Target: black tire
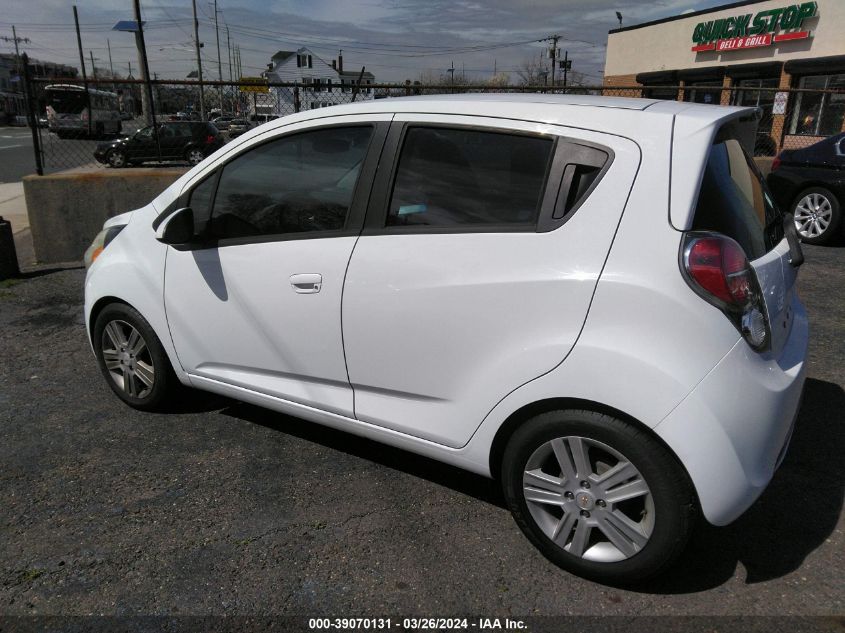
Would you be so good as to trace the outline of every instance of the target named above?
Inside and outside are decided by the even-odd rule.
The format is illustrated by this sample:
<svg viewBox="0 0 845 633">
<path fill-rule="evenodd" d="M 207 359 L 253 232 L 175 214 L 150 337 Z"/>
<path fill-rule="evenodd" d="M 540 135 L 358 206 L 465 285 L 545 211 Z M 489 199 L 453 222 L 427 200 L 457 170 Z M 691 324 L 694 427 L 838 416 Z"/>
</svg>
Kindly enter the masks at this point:
<svg viewBox="0 0 845 633">
<path fill-rule="evenodd" d="M 198 164 L 204 160 L 205 156 L 203 152 L 199 149 L 195 147 L 191 147 L 186 150 L 185 154 L 185 158 L 190 165 L 193 166 Z"/>
<path fill-rule="evenodd" d="M 130 164 L 125 153 L 121 150 L 115 149 L 110 151 L 107 157 L 107 162 L 109 166 L 116 168 L 120 168 L 125 167 Z"/>
<path fill-rule="evenodd" d="M 94 350 L 102 373 L 112 391 L 122 400 L 131 407 L 142 410 L 159 410 L 176 396 L 181 387 L 168 358 L 158 338 L 150 325 L 138 311 L 128 305 L 120 303 L 112 303 L 102 309 L 95 321 L 92 334 Z M 104 344 L 110 344 L 105 328 L 115 322 L 126 333 L 125 325 L 131 326 L 139 333 L 145 344 L 145 350 L 138 354 L 137 361 L 147 366 L 151 365 L 154 377 L 151 388 L 147 387 L 148 393 L 143 392 L 144 385 L 137 379 L 131 380 L 137 388 L 134 395 L 128 390 L 118 385 L 115 374 L 107 368 L 104 352 Z M 114 355 L 110 354 L 113 361 Z"/>
<path fill-rule="evenodd" d="M 837 197 L 827 188 L 815 186 L 805 189 L 795 198 L 791 210 L 795 219 L 796 228 L 802 241 L 809 244 L 819 245 L 829 243 L 839 235 L 842 221 L 841 204 Z M 813 235 L 813 230 L 811 226 L 802 222 L 802 218 L 807 218 L 808 207 L 802 208 L 802 203 L 808 196 L 811 200 L 816 195 L 818 200 L 825 199 L 830 206 L 830 217 L 828 225 L 817 235 Z"/>
<path fill-rule="evenodd" d="M 551 561 L 564 569 L 582 577 L 612 585 L 627 585 L 647 579 L 668 568 L 684 549 L 694 524 L 694 492 L 686 472 L 673 455 L 657 440 L 646 431 L 613 417 L 585 410 L 546 412 L 527 421 L 510 437 L 502 461 L 502 484 L 505 498 L 516 522 L 532 543 Z M 612 562 L 599 562 L 572 554 L 551 539 L 535 519 L 525 497 L 522 480 L 530 457 L 535 460 L 549 441 L 568 437 L 582 438 L 605 445 L 616 451 L 635 467 L 650 489 L 650 497 L 643 497 L 644 508 L 653 508 L 648 518 L 646 509 L 641 510 L 640 521 L 650 525 L 650 534 L 644 544 L 632 556 Z M 564 539 L 564 546 L 572 549 L 579 521 L 588 524 L 623 508 L 625 502 L 615 505 L 598 499 L 586 500 L 592 512 L 580 510 Z M 604 537 L 604 532 L 595 526 L 587 531 L 591 539 L 584 551 L 585 556 L 611 544 L 596 546 Z M 603 459 L 603 449 L 593 446 L 587 452 L 590 461 Z M 582 489 L 569 499 L 569 507 L 578 510 L 578 500 L 583 500 Z M 594 483 L 592 491 L 587 491 L 599 497 L 598 485 Z M 548 507 L 542 504 L 531 504 L 534 509 Z M 565 511 L 560 508 L 559 515 L 564 517 Z M 608 468 L 603 463 L 595 468 Z"/>
</svg>

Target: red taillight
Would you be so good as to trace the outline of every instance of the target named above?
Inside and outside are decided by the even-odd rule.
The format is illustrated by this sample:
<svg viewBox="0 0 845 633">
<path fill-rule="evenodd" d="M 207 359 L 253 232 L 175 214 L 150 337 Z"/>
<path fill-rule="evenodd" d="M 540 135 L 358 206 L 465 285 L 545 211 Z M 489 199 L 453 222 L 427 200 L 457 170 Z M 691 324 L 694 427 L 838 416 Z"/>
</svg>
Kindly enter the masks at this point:
<svg viewBox="0 0 845 633">
<path fill-rule="evenodd" d="M 215 140 L 215 136 L 212 135 L 208 135 L 206 138 L 205 143 L 208 145 L 212 144 Z"/>
<path fill-rule="evenodd" d="M 739 307 L 744 306 L 748 300 L 750 267 L 743 251 L 733 240 L 719 237 L 702 237 L 694 240 L 688 247 L 686 262 L 687 271 L 692 279 L 703 290 L 729 305 Z"/>
<path fill-rule="evenodd" d="M 777 155 L 773 160 L 771 167 L 771 171 L 774 171 L 778 169 L 781 165 L 781 159 L 780 155 Z"/>
<path fill-rule="evenodd" d="M 768 323 L 765 316 L 766 310 L 755 273 L 738 243 L 726 236 L 715 233 L 688 233 L 684 245 L 683 265 L 687 278 L 695 290 L 710 303 L 721 309 L 734 323 L 751 346 L 759 350 L 765 348 L 768 343 Z"/>
</svg>

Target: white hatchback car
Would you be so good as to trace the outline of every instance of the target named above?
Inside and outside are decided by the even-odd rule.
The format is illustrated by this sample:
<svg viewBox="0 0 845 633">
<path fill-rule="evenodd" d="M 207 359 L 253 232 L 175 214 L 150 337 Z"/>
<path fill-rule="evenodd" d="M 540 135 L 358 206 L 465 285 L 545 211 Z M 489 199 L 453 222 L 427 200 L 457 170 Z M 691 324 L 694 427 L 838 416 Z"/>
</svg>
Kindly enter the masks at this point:
<svg viewBox="0 0 845 633">
<path fill-rule="evenodd" d="M 110 388 L 129 405 L 146 410 L 162 406 L 181 384 L 250 402 L 407 449 L 499 480 L 518 526 L 550 560 L 582 576 L 609 582 L 629 582 L 663 570 L 683 548 L 697 512 L 717 526 L 734 521 L 760 495 L 784 456 L 801 398 L 809 325 L 794 285 L 802 254 L 792 225 L 774 206 L 759 173 L 743 147 L 754 140 L 754 110 L 651 100 L 573 96 L 493 94 L 380 100 L 297 114 L 258 127 L 201 162 L 144 208 L 110 219 L 90 251 L 85 298 L 86 323 L 96 357 Z"/>
</svg>

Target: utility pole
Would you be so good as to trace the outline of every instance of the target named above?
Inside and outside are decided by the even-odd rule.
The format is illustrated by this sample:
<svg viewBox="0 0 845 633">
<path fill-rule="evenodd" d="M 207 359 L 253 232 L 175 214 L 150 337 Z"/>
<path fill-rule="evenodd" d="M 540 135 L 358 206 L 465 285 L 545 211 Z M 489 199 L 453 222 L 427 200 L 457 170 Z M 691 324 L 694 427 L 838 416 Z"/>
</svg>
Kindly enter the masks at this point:
<svg viewBox="0 0 845 633">
<path fill-rule="evenodd" d="M 113 80 L 115 76 L 113 65 L 111 52 L 110 47 L 110 41 L 107 37 L 107 44 L 109 63 L 110 72 Z"/>
<path fill-rule="evenodd" d="M 214 15 L 217 47 L 218 67 L 218 78 L 221 83 L 223 81 L 222 74 L 222 66 L 220 48 L 220 42 L 218 18 L 217 0 L 214 0 Z M 222 84 L 219 87 L 220 107 L 221 113 L 223 110 L 223 89 Z"/>
<path fill-rule="evenodd" d="M 141 93 L 146 95 L 147 104 L 144 104 L 145 108 L 144 114 L 148 121 L 152 126 L 159 157 L 160 151 L 159 136 L 155 116 L 152 86 L 149 80 L 149 70 L 148 61 L 143 33 L 143 29 L 141 17 L 140 0 L 134 0 L 134 9 L 137 25 L 136 38 L 139 48 L 139 53 L 141 57 L 141 72 L 145 85 L 145 90 Z"/>
<path fill-rule="evenodd" d="M 229 74 L 229 79 L 231 83 L 233 81 L 232 64 L 232 53 L 231 44 L 228 25 L 226 25 L 227 46 L 228 52 Z"/>
<path fill-rule="evenodd" d="M 206 118 L 204 100 L 204 95 L 201 54 L 200 50 L 201 46 L 198 33 L 198 24 L 196 4 L 196 0 L 192 0 L 193 10 L 194 30 L 195 46 L 197 62 L 197 69 L 199 85 L 199 95 L 201 120 L 205 122 Z"/>
<path fill-rule="evenodd" d="M 29 112 L 29 106 L 30 92 L 28 83 L 23 81 L 21 70 L 21 59 L 19 49 L 19 42 L 30 43 L 29 38 L 19 38 L 16 34 L 16 29 L 13 24 L 12 29 L 13 36 L 11 38 L 15 46 L 15 70 L 19 85 L 23 83 L 22 87 L 24 94 L 24 103 L 28 114 Z M 36 151 L 36 157 L 39 164 L 40 171 L 40 156 Z M 9 41 L 9 37 L 1 37 L 2 41 Z M 28 64 L 28 57 L 25 63 Z M 17 106 L 15 109 L 17 115 Z M 27 68 L 22 69 L 27 71 Z M 35 145 L 36 149 L 39 146 Z M 41 170 L 38 174 L 41 175 Z"/>
<path fill-rule="evenodd" d="M 565 90 L 567 86 L 567 77 L 569 64 L 568 55 L 568 50 L 567 50 L 564 57 L 563 78 L 563 86 Z"/>
<path fill-rule="evenodd" d="M 97 79 L 97 73 L 92 50 L 89 50 L 89 55 L 91 60 L 92 70 L 93 80 L 96 81 Z"/>
<path fill-rule="evenodd" d="M 86 104 L 88 111 L 88 135 L 91 135 L 92 114 L 90 104 L 90 95 L 88 88 L 83 49 L 82 48 L 81 38 L 78 18 L 78 14 L 76 5 L 73 5 L 73 10 L 79 55 L 84 88 L 86 99 Z"/>
<path fill-rule="evenodd" d="M 557 46 L 560 36 L 556 34 L 550 38 L 553 42 L 550 55 L 552 61 L 551 64 L 552 85 L 552 89 L 554 92 L 555 84 L 555 71 L 557 52 Z"/>
<path fill-rule="evenodd" d="M 128 78 L 132 78 L 131 64 L 131 60 L 127 62 L 128 66 Z"/>
<path fill-rule="evenodd" d="M 12 24 L 12 31 L 13 35 L 12 38 L 5 37 L 0 37 L 0 40 L 7 42 L 11 41 L 15 44 L 16 72 L 20 77 L 20 62 L 19 43 L 22 42 L 26 43 L 30 43 L 30 39 L 25 37 L 18 37 L 16 34 L 16 27 Z"/>
</svg>

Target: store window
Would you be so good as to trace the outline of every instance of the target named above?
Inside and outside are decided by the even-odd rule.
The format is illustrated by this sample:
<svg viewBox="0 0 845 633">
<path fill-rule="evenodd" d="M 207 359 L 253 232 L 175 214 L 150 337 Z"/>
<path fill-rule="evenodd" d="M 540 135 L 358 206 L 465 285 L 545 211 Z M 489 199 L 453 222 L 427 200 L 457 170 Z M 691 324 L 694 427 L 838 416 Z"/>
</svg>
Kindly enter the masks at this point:
<svg viewBox="0 0 845 633">
<path fill-rule="evenodd" d="M 721 100 L 722 84 L 722 80 L 708 80 L 710 81 L 687 82 L 684 88 L 684 100 L 689 102 L 707 104 L 719 105 Z"/>
<path fill-rule="evenodd" d="M 776 152 L 776 145 L 771 135 L 773 120 L 773 111 L 774 99 L 779 83 L 779 78 L 771 77 L 772 78 L 744 79 L 738 81 L 738 89 L 732 95 L 732 105 L 759 108 L 761 112 L 761 118 L 758 125 L 754 152 L 755 156 L 773 156 Z"/>
<path fill-rule="evenodd" d="M 796 96 L 796 100 L 790 127 L 790 134 L 815 136 L 828 136 L 840 133 L 843 128 L 843 121 L 845 117 L 845 94 L 838 94 L 815 92 L 799 92 Z M 799 88 L 810 90 L 845 90 L 845 74 L 829 75 L 805 76 L 799 80 Z"/>
</svg>

